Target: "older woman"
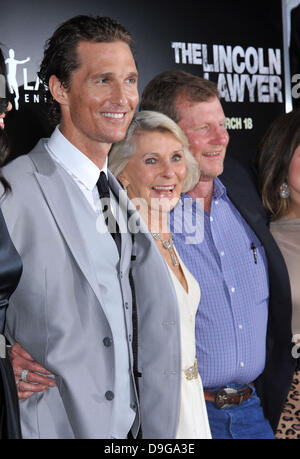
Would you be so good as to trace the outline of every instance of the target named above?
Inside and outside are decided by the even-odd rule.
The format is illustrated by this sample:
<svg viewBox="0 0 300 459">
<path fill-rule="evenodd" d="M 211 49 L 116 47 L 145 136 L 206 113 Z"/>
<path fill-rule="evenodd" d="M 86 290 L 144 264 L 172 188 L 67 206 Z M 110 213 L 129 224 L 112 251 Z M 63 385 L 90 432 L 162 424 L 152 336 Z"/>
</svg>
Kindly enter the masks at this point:
<svg viewBox="0 0 300 459">
<path fill-rule="evenodd" d="M 0 212 L 0 438 L 7 438 L 12 439 L 21 438 L 19 416 L 18 401 L 15 380 L 9 360 L 6 356 L 6 352 L 5 339 L 3 335 L 5 320 L 5 314 L 8 302 L 10 296 L 17 286 L 22 270 L 22 265 L 21 260 L 13 245 L 8 233 L 1 211 Z M 0 84 L 5 86 L 1 88 L 0 95 L 0 167 L 3 163 L 8 151 L 7 140 L 4 130 L 6 114 L 12 107 L 10 102 L 3 96 L 6 92 L 4 74 L 5 76 L 5 68 L 3 56 L 0 49 L 0 73 L 1 77 Z M 1 195 L 9 190 L 9 185 L 2 176 L 0 170 L 0 180 L 2 188 Z"/>
<path fill-rule="evenodd" d="M 271 220 L 270 229 L 285 259 L 290 279 L 293 311 L 292 316 L 292 325 L 293 339 L 295 343 L 293 354 L 295 358 L 299 357 L 300 327 L 300 285 L 299 281 L 300 261 L 300 110 L 295 110 L 287 114 L 284 114 L 271 125 L 263 140 L 259 151 L 258 160 L 260 180 L 260 185 L 263 203 L 270 213 Z M 300 438 L 300 372 L 296 371 L 291 389 L 278 426 L 276 438 Z"/>
<path fill-rule="evenodd" d="M 156 243 L 158 250 L 157 256 L 162 256 L 167 266 L 176 292 L 180 314 L 182 364 L 181 385 L 181 403 L 177 434 L 177 438 L 210 438 L 210 433 L 201 380 L 198 372 L 195 349 L 195 316 L 200 298 L 200 289 L 198 283 L 184 265 L 177 254 L 167 223 L 167 214 L 177 203 L 181 193 L 190 189 L 197 183 L 199 177 L 198 164 L 189 151 L 186 137 L 177 124 L 164 115 L 155 112 L 143 111 L 136 115 L 128 131 L 126 138 L 121 142 L 113 146 L 109 156 L 109 167 L 127 191 L 128 196 L 138 209 Z"/>
</svg>

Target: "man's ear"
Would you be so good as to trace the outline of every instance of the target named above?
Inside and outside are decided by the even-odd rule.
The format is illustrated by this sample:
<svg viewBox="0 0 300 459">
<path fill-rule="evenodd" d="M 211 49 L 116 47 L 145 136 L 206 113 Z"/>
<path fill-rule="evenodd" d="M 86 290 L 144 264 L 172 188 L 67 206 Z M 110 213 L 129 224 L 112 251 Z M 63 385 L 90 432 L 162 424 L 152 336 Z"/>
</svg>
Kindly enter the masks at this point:
<svg viewBox="0 0 300 459">
<path fill-rule="evenodd" d="M 49 89 L 53 97 L 59 104 L 63 105 L 67 103 L 68 102 L 67 91 L 66 89 L 61 82 L 55 75 L 51 75 L 49 79 Z"/>
</svg>

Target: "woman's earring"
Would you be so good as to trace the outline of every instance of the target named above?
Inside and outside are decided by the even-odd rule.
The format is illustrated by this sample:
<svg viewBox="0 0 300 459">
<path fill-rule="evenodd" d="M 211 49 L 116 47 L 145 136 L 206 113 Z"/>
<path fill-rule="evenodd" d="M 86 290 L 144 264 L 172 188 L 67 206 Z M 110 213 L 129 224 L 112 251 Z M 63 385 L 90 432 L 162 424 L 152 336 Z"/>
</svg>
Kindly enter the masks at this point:
<svg viewBox="0 0 300 459">
<path fill-rule="evenodd" d="M 284 182 L 280 187 L 279 193 L 281 198 L 283 199 L 287 199 L 290 195 L 290 190 L 287 184 L 287 183 Z"/>
</svg>

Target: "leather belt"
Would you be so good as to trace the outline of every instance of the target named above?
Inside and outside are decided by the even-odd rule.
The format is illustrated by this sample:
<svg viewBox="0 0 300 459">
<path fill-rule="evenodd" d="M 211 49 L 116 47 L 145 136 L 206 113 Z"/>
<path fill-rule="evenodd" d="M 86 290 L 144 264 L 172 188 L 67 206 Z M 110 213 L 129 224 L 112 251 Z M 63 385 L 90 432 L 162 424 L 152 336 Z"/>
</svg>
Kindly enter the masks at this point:
<svg viewBox="0 0 300 459">
<path fill-rule="evenodd" d="M 216 403 L 216 406 L 220 409 L 228 408 L 234 405 L 241 405 L 245 401 L 249 399 L 252 393 L 252 389 L 248 386 L 239 390 L 230 387 L 226 387 L 216 392 L 204 390 L 204 396 L 206 401 L 210 401 Z"/>
</svg>

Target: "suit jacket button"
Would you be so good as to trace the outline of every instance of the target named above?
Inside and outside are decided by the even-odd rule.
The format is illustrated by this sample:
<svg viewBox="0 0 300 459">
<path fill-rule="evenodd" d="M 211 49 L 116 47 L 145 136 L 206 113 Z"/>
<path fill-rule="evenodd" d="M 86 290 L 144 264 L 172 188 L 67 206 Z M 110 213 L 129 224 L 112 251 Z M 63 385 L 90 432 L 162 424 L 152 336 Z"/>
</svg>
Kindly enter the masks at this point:
<svg viewBox="0 0 300 459">
<path fill-rule="evenodd" d="M 108 401 L 112 401 L 114 398 L 114 393 L 112 391 L 108 391 L 105 393 L 105 397 Z"/>
<path fill-rule="evenodd" d="M 112 343 L 112 342 L 111 338 L 107 337 L 106 336 L 103 340 L 103 343 L 105 347 L 110 347 Z"/>
</svg>

